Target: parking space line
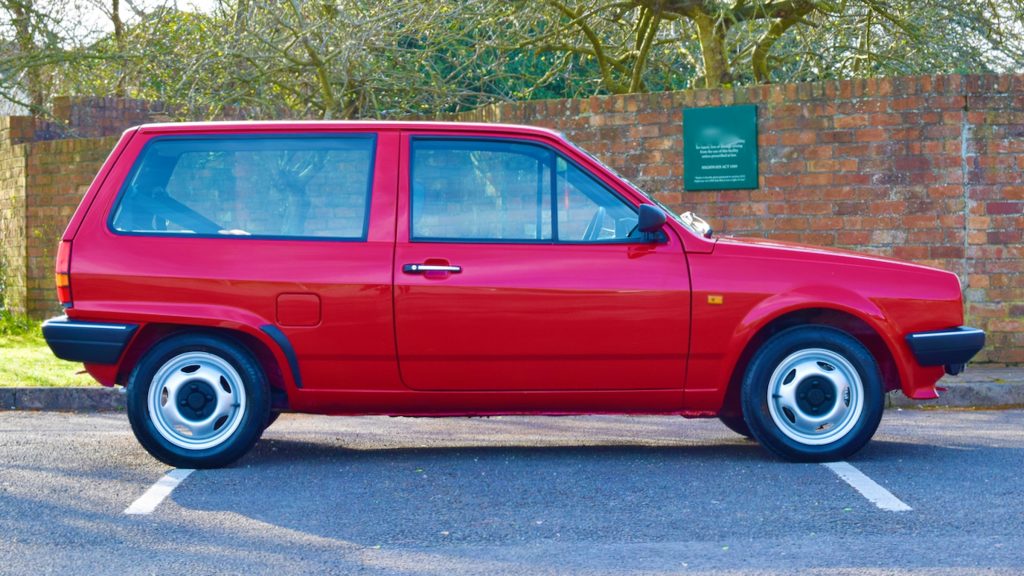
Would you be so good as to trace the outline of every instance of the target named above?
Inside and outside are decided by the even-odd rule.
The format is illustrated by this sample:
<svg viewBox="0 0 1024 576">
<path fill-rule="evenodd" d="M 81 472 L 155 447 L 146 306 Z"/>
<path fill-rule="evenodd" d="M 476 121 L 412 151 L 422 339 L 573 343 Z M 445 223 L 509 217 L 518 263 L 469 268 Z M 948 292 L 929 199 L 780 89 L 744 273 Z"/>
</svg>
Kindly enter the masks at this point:
<svg viewBox="0 0 1024 576">
<path fill-rule="evenodd" d="M 881 509 L 894 512 L 911 511 L 912 508 L 883 487 L 864 474 L 859 469 L 844 461 L 839 462 L 821 463 L 828 468 L 867 499 Z"/>
<path fill-rule="evenodd" d="M 124 514 L 131 515 L 144 515 L 152 513 L 173 490 L 195 470 L 192 469 L 173 469 L 155 483 L 140 497 L 124 510 Z"/>
</svg>

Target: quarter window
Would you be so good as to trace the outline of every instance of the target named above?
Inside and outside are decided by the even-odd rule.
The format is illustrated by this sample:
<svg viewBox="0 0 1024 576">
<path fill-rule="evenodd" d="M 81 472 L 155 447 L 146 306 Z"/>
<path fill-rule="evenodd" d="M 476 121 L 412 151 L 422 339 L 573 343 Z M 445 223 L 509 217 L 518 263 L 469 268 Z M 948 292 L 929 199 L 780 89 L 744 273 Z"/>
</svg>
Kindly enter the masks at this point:
<svg viewBox="0 0 1024 576">
<path fill-rule="evenodd" d="M 638 221 L 637 213 L 614 193 L 575 165 L 559 157 L 557 187 L 558 240 L 569 242 L 604 242 L 628 240 Z"/>
<path fill-rule="evenodd" d="M 280 237 L 318 237 L 338 239 L 364 239 L 366 233 L 375 139 L 370 135 L 351 136 L 300 137 L 160 138 L 146 146 L 123 190 L 112 220 L 114 230 L 128 233 Z"/>
</svg>

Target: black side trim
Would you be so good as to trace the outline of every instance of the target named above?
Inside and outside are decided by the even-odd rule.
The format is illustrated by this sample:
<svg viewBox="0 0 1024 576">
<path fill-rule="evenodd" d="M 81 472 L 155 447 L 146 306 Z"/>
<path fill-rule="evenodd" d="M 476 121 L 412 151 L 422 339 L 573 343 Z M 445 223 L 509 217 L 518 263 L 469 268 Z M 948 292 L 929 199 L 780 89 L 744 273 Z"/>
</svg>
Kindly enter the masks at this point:
<svg viewBox="0 0 1024 576">
<path fill-rule="evenodd" d="M 122 324 L 78 321 L 69 319 L 66 315 L 46 320 L 42 326 L 43 335 L 48 345 L 57 357 L 69 361 L 97 364 L 116 364 L 126 346 L 138 328 L 136 324 Z"/>
<path fill-rule="evenodd" d="M 915 333 L 906 336 L 906 341 L 917 360 L 922 366 L 957 365 L 965 364 L 979 351 L 985 346 L 985 332 L 979 329 L 961 326 L 949 329 Z"/>
<path fill-rule="evenodd" d="M 290 342 L 287 337 L 280 329 L 273 325 L 269 324 L 261 326 L 261 330 L 267 334 L 281 349 L 287 359 L 295 381 L 297 388 L 302 388 L 302 381 L 296 354 Z"/>
</svg>

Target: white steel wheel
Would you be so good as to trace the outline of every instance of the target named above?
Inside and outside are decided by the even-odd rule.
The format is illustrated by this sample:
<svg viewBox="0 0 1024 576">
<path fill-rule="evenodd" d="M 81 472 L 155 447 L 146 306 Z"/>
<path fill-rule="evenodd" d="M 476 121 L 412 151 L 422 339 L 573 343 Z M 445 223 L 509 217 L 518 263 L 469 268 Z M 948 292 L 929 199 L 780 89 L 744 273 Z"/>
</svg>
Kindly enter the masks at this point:
<svg viewBox="0 0 1024 576">
<path fill-rule="evenodd" d="M 784 435 L 802 444 L 821 445 L 830 443 L 845 436 L 857 424 L 864 406 L 863 383 L 857 371 L 845 357 L 831 350 L 820 348 L 812 348 L 797 351 L 787 357 L 779 364 L 770 377 L 767 393 L 768 408 L 773 421 Z"/>
<path fill-rule="evenodd" d="M 228 465 L 248 452 L 260 437 L 270 416 L 270 388 L 262 367 L 250 349 L 231 335 L 196 331 L 172 335 L 157 343 L 138 360 L 128 380 L 126 406 L 132 429 L 140 443 L 151 455 L 172 466 L 187 468 L 212 468 Z"/>
<path fill-rule="evenodd" d="M 871 438 L 879 425 L 884 407 L 884 384 L 878 362 L 864 344 L 848 332 L 830 326 L 804 325 L 780 331 L 761 344 L 746 367 L 739 393 L 744 420 L 753 436 L 767 449 L 788 460 L 803 462 L 819 462 L 841 460 L 860 450 Z"/>
<path fill-rule="evenodd" d="M 149 413 L 155 430 L 170 443 L 189 450 L 201 450 L 219 446 L 236 431 L 245 412 L 247 399 L 241 376 L 229 362 L 208 352 L 192 351 L 175 356 L 162 365 L 154 376 L 148 394 Z"/>
</svg>

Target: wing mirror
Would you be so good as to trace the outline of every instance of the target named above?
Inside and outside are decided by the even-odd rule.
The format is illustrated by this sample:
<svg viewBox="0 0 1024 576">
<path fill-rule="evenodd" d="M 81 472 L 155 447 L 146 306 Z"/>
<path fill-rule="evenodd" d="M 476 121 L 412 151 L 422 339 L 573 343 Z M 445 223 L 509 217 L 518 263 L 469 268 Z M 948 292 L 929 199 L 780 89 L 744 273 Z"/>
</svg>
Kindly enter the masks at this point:
<svg viewBox="0 0 1024 576">
<path fill-rule="evenodd" d="M 653 205 L 647 204 L 641 204 L 639 208 L 637 230 L 642 234 L 645 241 L 659 242 L 663 240 L 661 230 L 665 223 L 667 218 L 663 210 Z"/>
<path fill-rule="evenodd" d="M 660 230 L 665 223 L 667 218 L 664 212 L 659 208 L 653 205 L 647 204 L 642 204 L 639 208 L 638 222 L 637 227 L 640 232 L 647 233 L 651 233 Z"/>
</svg>

